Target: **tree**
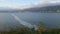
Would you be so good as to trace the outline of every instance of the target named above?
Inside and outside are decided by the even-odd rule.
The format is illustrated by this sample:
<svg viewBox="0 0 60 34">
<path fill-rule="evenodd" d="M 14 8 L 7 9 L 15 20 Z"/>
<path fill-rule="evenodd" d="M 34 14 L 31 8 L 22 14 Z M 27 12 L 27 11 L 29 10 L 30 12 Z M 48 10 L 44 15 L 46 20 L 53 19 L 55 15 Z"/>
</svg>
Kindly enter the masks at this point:
<svg viewBox="0 0 60 34">
<path fill-rule="evenodd" d="M 43 22 L 39 22 L 38 27 L 39 25 L 38 29 L 39 33 L 42 34 L 44 30 L 44 23 Z"/>
</svg>

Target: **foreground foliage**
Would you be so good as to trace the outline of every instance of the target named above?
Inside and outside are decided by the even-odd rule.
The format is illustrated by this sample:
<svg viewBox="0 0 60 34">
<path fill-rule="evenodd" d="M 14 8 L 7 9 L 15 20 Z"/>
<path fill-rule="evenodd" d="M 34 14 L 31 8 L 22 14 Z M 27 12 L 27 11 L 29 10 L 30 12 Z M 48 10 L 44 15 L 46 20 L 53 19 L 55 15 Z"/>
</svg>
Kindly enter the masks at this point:
<svg viewBox="0 0 60 34">
<path fill-rule="evenodd" d="M 37 30 L 36 30 L 33 28 L 29 29 L 31 28 L 24 27 L 15 29 L 12 29 L 8 31 L 0 31 L 0 34 L 60 34 L 60 29 L 54 28 L 46 28 L 44 27 L 44 23 L 42 22 L 41 21 Z"/>
</svg>

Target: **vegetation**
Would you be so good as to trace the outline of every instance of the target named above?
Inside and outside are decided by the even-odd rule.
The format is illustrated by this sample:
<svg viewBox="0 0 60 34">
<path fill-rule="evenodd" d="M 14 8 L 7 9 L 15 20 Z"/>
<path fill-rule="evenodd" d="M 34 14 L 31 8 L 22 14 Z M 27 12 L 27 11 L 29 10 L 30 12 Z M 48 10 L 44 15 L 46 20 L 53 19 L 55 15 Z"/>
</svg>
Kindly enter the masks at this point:
<svg viewBox="0 0 60 34">
<path fill-rule="evenodd" d="M 44 23 L 43 22 L 39 22 L 41 23 L 37 25 L 39 26 L 37 30 L 36 30 L 33 28 L 29 29 L 31 28 L 24 27 L 15 29 L 12 29 L 8 31 L 0 31 L 0 34 L 60 34 L 60 29 L 54 28 L 45 28 Z"/>
</svg>

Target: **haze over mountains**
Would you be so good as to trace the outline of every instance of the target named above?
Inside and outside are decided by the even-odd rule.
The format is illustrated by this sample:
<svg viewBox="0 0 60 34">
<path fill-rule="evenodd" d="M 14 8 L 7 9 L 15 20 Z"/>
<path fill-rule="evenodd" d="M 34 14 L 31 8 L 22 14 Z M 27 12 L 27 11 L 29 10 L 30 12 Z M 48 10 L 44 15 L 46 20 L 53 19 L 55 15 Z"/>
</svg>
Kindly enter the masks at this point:
<svg viewBox="0 0 60 34">
<path fill-rule="evenodd" d="M 49 12 L 53 13 L 53 12 L 57 13 L 57 10 L 60 10 L 60 4 L 58 3 L 56 4 L 48 4 L 44 5 L 46 4 L 42 5 L 38 5 L 27 8 L 23 9 L 18 9 L 8 8 L 4 7 L 6 8 L 2 7 L 0 7 L 0 12 L 8 12 L 12 13 L 16 12 L 14 13 L 19 12 L 27 12 L 25 11 L 30 12 Z"/>
<path fill-rule="evenodd" d="M 48 13 L 49 12 L 54 13 L 52 12 L 57 13 L 58 9 L 60 12 L 60 5 L 51 5 L 53 4 L 45 6 L 40 7 L 40 5 L 36 7 L 28 8 L 23 10 L 23 11 L 27 11 L 28 13 L 28 11 L 33 12 L 44 12 L 42 13 L 46 12 Z"/>
</svg>

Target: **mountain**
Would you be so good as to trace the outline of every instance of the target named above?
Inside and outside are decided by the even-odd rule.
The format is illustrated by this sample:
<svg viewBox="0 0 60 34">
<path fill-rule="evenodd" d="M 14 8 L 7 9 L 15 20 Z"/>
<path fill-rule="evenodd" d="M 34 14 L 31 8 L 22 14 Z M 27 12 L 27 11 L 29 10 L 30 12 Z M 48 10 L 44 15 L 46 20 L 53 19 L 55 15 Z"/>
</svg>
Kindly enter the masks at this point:
<svg viewBox="0 0 60 34">
<path fill-rule="evenodd" d="M 0 7 L 0 13 L 16 13 L 22 11 L 19 9 L 8 8 Z"/>
<path fill-rule="evenodd" d="M 35 7 L 29 8 L 22 10 L 25 11 L 36 12 L 52 12 L 50 13 L 54 12 L 57 13 L 57 11 L 60 11 L 60 5 L 50 5 L 46 6 L 40 7 Z"/>
</svg>

